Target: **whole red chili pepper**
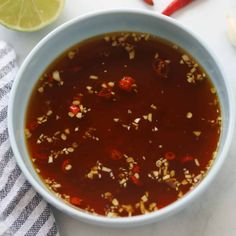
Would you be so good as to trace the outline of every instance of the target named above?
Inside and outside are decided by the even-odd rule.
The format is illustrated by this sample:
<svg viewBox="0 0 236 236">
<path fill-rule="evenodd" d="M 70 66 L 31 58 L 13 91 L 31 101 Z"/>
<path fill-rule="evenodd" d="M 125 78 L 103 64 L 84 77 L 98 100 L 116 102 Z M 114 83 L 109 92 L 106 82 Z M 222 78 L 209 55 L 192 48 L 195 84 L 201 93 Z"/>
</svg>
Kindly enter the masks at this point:
<svg viewBox="0 0 236 236">
<path fill-rule="evenodd" d="M 149 5 L 153 6 L 154 4 L 153 0 L 145 0 L 143 1 Z"/>
<path fill-rule="evenodd" d="M 174 1 L 170 3 L 167 7 L 162 13 L 163 14 L 169 16 L 171 15 L 178 10 L 184 7 L 190 3 L 194 1 L 192 0 L 174 0 Z"/>
</svg>

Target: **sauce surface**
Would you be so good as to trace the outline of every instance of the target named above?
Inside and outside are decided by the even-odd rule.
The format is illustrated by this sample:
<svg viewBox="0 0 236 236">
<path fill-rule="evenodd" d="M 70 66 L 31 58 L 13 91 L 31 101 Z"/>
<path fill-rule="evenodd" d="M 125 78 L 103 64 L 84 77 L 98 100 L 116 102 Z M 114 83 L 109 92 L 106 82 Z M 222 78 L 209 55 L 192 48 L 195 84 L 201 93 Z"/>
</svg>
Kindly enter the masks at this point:
<svg viewBox="0 0 236 236">
<path fill-rule="evenodd" d="M 221 131 L 221 113 L 216 90 L 205 72 L 193 58 L 177 46 L 147 34 L 122 32 L 99 36 L 85 41 L 70 49 L 49 66 L 37 83 L 30 99 L 26 116 L 25 133 L 29 153 L 36 170 L 47 186 L 59 197 L 79 208 L 95 214 L 105 215 L 110 217 L 139 215 L 154 211 L 169 205 L 181 197 L 201 181 L 214 160 Z"/>
</svg>

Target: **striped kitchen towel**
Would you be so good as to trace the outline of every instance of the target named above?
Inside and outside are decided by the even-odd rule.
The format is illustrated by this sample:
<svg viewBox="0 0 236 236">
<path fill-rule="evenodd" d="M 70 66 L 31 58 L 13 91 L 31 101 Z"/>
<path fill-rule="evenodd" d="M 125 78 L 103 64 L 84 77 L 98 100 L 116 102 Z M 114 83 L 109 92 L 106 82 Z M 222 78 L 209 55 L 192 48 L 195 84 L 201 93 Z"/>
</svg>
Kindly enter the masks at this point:
<svg viewBox="0 0 236 236">
<path fill-rule="evenodd" d="M 32 236 L 36 235 L 43 236 L 45 235 L 50 236 L 59 235 L 56 225 L 54 217 L 50 210 L 49 206 L 41 197 L 30 185 L 27 181 L 17 165 L 9 142 L 7 126 L 7 105 L 9 97 L 9 93 L 11 89 L 15 75 L 17 71 L 16 55 L 13 49 L 9 45 L 2 41 L 0 41 L 0 236 L 8 236 L 12 235 L 17 236 L 25 236 L 23 235 Z"/>
</svg>

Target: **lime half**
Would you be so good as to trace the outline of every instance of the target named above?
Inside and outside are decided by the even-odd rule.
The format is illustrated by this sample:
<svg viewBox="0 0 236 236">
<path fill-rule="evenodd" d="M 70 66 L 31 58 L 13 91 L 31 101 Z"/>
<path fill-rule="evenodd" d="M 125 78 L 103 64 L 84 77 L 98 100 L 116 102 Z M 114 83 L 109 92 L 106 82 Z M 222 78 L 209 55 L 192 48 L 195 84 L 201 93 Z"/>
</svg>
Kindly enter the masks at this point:
<svg viewBox="0 0 236 236">
<path fill-rule="evenodd" d="M 64 0 L 0 0 L 0 23 L 4 25 L 9 28 L 21 31 L 35 31 L 40 29 L 56 20 L 63 8 L 64 4 Z"/>
</svg>

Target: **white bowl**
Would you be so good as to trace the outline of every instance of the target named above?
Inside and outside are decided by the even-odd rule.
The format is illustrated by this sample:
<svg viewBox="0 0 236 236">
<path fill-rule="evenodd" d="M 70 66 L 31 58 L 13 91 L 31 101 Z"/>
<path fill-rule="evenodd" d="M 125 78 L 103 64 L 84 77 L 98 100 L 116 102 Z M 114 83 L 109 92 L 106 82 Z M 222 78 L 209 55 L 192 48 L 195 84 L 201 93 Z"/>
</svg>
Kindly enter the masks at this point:
<svg viewBox="0 0 236 236">
<path fill-rule="evenodd" d="M 42 40 L 31 52 L 25 60 L 20 69 L 12 89 L 8 112 L 8 125 L 11 144 L 16 159 L 21 169 L 28 180 L 39 193 L 51 204 L 65 213 L 73 217 L 82 221 L 106 226 L 119 227 L 141 225 L 157 221 L 162 219 L 176 212 L 186 206 L 200 194 L 205 190 L 220 169 L 225 158 L 231 142 L 235 116 L 233 102 L 233 98 L 230 91 L 230 87 L 215 57 L 205 44 L 195 35 L 189 30 L 172 19 L 161 15 L 139 10 L 110 10 L 106 11 L 97 12 L 79 17 L 68 22 L 53 31 Z M 144 32 L 159 36 L 176 44 L 188 51 L 203 67 L 207 72 L 216 88 L 219 96 L 223 119 L 222 126 L 222 132 L 217 157 L 212 167 L 205 178 L 191 191 L 182 198 L 166 207 L 160 210 L 144 215 L 120 218 L 111 218 L 103 216 L 97 216 L 77 209 L 72 206 L 65 203 L 48 190 L 38 176 L 33 167 L 28 154 L 24 137 L 24 125 L 25 113 L 30 95 L 35 84 L 39 77 L 50 63 L 65 50 L 83 40 L 93 36 L 116 31 L 129 31 Z"/>
</svg>

